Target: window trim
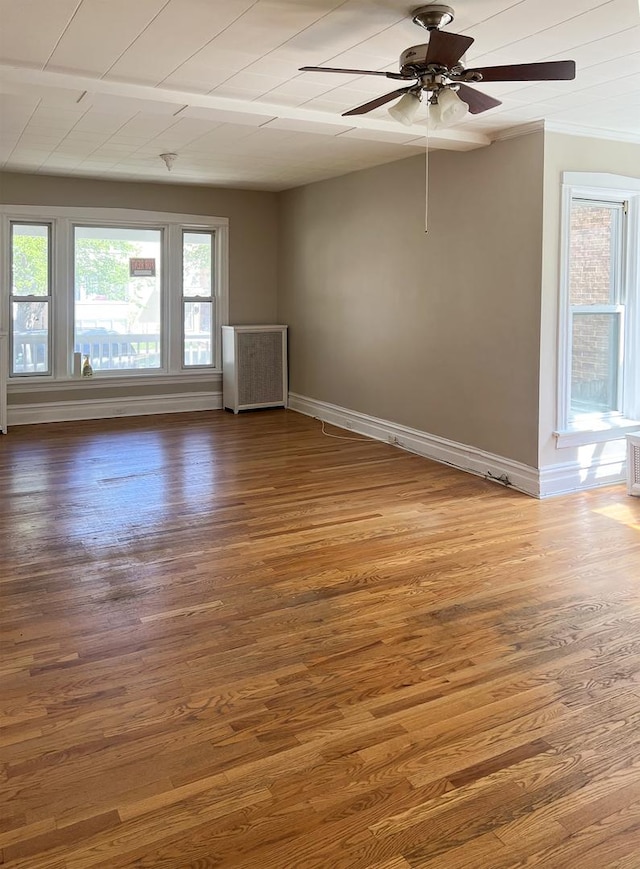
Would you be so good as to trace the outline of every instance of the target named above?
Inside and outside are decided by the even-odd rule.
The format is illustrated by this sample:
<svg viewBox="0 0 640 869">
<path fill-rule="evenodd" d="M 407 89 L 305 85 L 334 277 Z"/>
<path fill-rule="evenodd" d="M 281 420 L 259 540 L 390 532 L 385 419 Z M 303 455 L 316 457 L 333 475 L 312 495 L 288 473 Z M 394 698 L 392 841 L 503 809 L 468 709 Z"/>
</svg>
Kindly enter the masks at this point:
<svg viewBox="0 0 640 869">
<path fill-rule="evenodd" d="M 636 244 L 625 243 L 637 238 L 640 225 L 640 179 L 603 173 L 563 172 L 562 176 L 560 242 L 559 308 L 558 317 L 558 366 L 556 447 L 578 446 L 621 438 L 626 432 L 640 430 L 640 402 L 640 376 L 634 374 L 634 366 L 640 363 L 640 287 L 637 282 L 640 271 L 640 239 Z M 624 378 L 622 411 L 605 414 L 594 414 L 580 420 L 578 424 L 571 424 L 569 417 L 571 362 L 571 330 L 573 315 L 569 292 L 570 226 L 572 202 L 577 199 L 606 203 L 626 203 L 627 226 L 623 236 L 622 264 L 617 291 L 618 303 L 623 302 L 626 309 L 625 326 L 621 337 L 625 345 Z M 624 299 L 620 298 L 621 287 L 637 288 Z M 635 395 L 635 405 L 629 398 Z"/>
<path fill-rule="evenodd" d="M 567 337 L 568 375 L 569 381 L 567 385 L 568 395 L 567 418 L 569 414 L 570 395 L 570 385 L 573 357 L 573 339 L 575 320 L 575 315 L 598 315 L 602 314 L 616 317 L 618 339 L 617 344 L 617 359 L 615 363 L 615 405 L 615 409 L 594 414 L 604 421 L 611 421 L 619 419 L 623 415 L 625 378 L 624 351 L 626 334 L 627 312 L 626 304 L 573 305 L 569 304 L 568 309 L 569 324 Z"/>
<path fill-rule="evenodd" d="M 192 371 L 211 367 L 200 365 L 187 365 L 185 361 L 186 349 L 185 316 L 184 312 L 187 303 L 202 302 L 211 304 L 212 308 L 211 327 L 211 336 L 215 349 L 220 342 L 215 342 L 217 296 L 216 295 L 216 235 L 215 230 L 203 229 L 190 229 L 183 227 L 181 231 L 181 279 L 180 283 L 181 289 L 181 315 L 179 319 L 181 326 L 181 344 L 180 348 L 181 364 L 183 370 Z M 187 233 L 207 235 L 212 238 L 211 251 L 211 287 L 209 296 L 190 295 L 185 292 L 184 281 L 184 255 L 185 237 Z"/>
<path fill-rule="evenodd" d="M 224 217 L 115 208 L 62 207 L 0 205 L 0 272 L 8 289 L 11 281 L 10 226 L 12 222 L 51 224 L 51 312 L 50 335 L 51 369 L 49 374 L 12 375 L 7 383 L 41 388 L 45 384 L 64 384 L 70 381 L 77 389 L 79 381 L 73 377 L 70 352 L 73 323 L 73 294 L 58 288 L 72 286 L 74 225 L 115 226 L 163 229 L 163 297 L 166 350 L 163 367 L 158 369 L 135 369 L 97 372 L 92 380 L 92 388 L 102 381 L 113 386 L 133 382 L 170 382 L 200 379 L 222 373 L 221 325 L 228 325 L 229 309 L 229 219 Z M 182 257 L 180 246 L 183 230 L 213 232 L 215 273 L 213 286 L 215 353 L 213 365 L 185 368 L 181 366 L 182 300 Z M 0 308 L 0 323 L 7 322 L 7 332 L 11 330 L 10 293 L 4 293 Z"/>
<path fill-rule="evenodd" d="M 52 375 L 55 346 L 53 335 L 53 328 L 55 305 L 53 299 L 53 273 L 55 257 L 55 226 L 53 221 L 49 220 L 44 221 L 9 219 L 8 224 L 8 260 L 9 272 L 7 284 L 9 300 L 7 321 L 9 325 L 7 330 L 9 354 L 8 377 L 17 380 L 35 378 L 46 378 Z M 47 294 L 42 296 L 18 295 L 13 293 L 13 261 L 14 257 L 13 232 L 14 226 L 30 226 L 47 227 Z M 46 371 L 20 372 L 12 371 L 14 355 L 13 305 L 17 302 L 43 302 L 47 304 L 47 350 Z M 0 322 L 3 320 L 0 314 Z"/>
<path fill-rule="evenodd" d="M 69 333 L 71 337 L 71 346 L 75 346 L 76 324 L 76 301 L 75 297 L 76 275 L 76 230 L 86 228 L 91 229 L 112 228 L 130 230 L 142 229 L 160 233 L 159 245 L 161 253 L 160 268 L 160 354 L 162 364 L 155 368 L 100 370 L 94 369 L 94 376 L 110 378 L 117 376 L 129 377 L 144 370 L 154 377 L 154 373 L 167 374 L 171 369 L 168 334 L 171 318 L 168 312 L 167 299 L 169 288 L 165 266 L 169 257 L 169 245 L 167 239 L 167 226 L 162 224 L 134 225 L 117 222 L 101 222 L 72 220 L 70 224 L 70 252 L 69 280 L 71 291 Z M 71 377 L 72 357 L 67 354 L 67 366 Z M 64 342 L 65 349 L 69 344 Z"/>
</svg>

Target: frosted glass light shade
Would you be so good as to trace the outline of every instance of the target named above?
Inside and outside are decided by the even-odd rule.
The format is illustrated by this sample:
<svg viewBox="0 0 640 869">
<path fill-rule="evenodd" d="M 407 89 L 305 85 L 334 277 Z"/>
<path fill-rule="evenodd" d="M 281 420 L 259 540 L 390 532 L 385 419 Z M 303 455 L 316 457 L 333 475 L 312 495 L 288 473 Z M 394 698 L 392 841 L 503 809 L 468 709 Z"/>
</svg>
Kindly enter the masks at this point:
<svg viewBox="0 0 640 869">
<path fill-rule="evenodd" d="M 418 95 L 411 93 L 407 93 L 402 96 L 400 100 L 387 111 L 395 120 L 399 121 L 409 127 L 414 121 L 420 107 L 421 101 Z"/>
<path fill-rule="evenodd" d="M 448 127 L 462 120 L 468 113 L 468 104 L 461 100 L 455 91 L 445 88 L 439 92 L 437 105 L 430 107 L 430 117 L 433 127 Z"/>
</svg>

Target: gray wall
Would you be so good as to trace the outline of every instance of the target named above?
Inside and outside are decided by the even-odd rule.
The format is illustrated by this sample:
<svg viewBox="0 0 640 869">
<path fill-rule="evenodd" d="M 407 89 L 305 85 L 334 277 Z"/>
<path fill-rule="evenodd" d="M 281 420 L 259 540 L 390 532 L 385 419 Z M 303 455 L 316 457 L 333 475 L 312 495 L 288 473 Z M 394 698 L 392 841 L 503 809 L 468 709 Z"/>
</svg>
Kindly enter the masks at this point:
<svg viewBox="0 0 640 869">
<path fill-rule="evenodd" d="M 237 324 L 272 322 L 276 315 L 277 277 L 277 193 L 194 186 L 109 181 L 9 173 L 0 173 L 0 203 L 25 205 L 128 208 L 227 217 L 230 222 L 229 234 L 230 322 Z"/>
<path fill-rule="evenodd" d="M 640 144 L 586 138 L 548 132 L 545 136 L 544 175 L 542 306 L 539 437 L 540 447 L 540 468 L 574 461 L 580 456 L 577 449 L 557 448 L 553 433 L 557 426 L 557 408 L 556 395 L 558 371 L 558 321 L 560 253 L 561 193 L 562 175 L 564 171 L 610 173 L 640 178 Z"/>
<path fill-rule="evenodd" d="M 278 320 L 290 325 L 291 391 L 408 426 L 535 466 L 538 454 L 537 436 L 543 168 L 543 135 L 538 133 L 464 153 L 439 151 L 430 154 L 429 233 L 424 233 L 424 158 L 413 158 L 288 191 L 280 199 L 280 286 Z"/>
</svg>

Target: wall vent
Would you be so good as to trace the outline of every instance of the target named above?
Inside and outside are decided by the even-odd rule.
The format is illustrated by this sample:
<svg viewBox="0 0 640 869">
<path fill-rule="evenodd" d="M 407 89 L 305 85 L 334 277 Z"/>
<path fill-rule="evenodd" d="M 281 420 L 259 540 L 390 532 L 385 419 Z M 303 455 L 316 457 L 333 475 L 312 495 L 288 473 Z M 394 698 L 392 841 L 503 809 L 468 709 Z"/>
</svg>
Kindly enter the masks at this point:
<svg viewBox="0 0 640 869">
<path fill-rule="evenodd" d="M 627 472 L 628 494 L 640 497 L 640 433 L 627 435 Z"/>
</svg>

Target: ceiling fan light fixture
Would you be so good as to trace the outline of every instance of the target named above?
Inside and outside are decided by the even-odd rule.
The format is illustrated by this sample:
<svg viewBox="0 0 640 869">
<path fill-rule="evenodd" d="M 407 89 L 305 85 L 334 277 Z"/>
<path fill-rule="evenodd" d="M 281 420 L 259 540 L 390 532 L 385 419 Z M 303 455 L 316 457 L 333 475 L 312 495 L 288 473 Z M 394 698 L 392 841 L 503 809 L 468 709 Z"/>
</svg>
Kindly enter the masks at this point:
<svg viewBox="0 0 640 869">
<path fill-rule="evenodd" d="M 394 107 L 389 110 L 393 118 L 408 126 L 413 122 L 416 116 L 422 92 L 429 93 L 430 115 L 433 127 L 447 127 L 462 121 L 468 112 L 474 116 L 500 106 L 501 101 L 471 86 L 478 82 L 565 81 L 576 77 L 576 63 L 572 60 L 548 61 L 490 66 L 467 69 L 463 60 L 474 41 L 473 37 L 463 34 L 457 34 L 441 29 L 453 20 L 453 8 L 431 2 L 412 11 L 413 23 L 430 32 L 428 43 L 410 46 L 401 53 L 399 60 L 399 72 L 310 66 L 300 67 L 301 71 L 358 75 L 380 76 L 402 82 L 414 82 L 406 87 L 399 87 L 343 113 L 343 117 L 367 114 L 402 97 Z"/>
<path fill-rule="evenodd" d="M 414 93 L 410 92 L 404 94 L 388 111 L 391 117 L 407 126 L 411 126 L 415 120 L 421 104 L 420 96 Z"/>
<path fill-rule="evenodd" d="M 437 95 L 437 102 L 430 104 L 430 115 L 431 127 L 438 128 L 448 127 L 463 120 L 469 111 L 469 105 L 461 99 L 455 91 L 448 87 L 441 90 Z"/>
</svg>

